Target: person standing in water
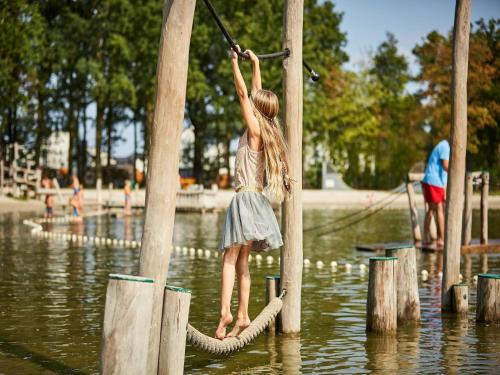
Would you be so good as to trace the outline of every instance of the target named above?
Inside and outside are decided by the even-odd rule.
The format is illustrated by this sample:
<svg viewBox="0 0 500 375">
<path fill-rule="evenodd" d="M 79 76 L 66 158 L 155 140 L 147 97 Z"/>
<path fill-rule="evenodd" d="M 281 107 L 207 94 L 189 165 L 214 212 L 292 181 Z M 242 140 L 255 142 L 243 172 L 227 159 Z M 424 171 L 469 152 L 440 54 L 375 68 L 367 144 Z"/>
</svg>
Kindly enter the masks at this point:
<svg viewBox="0 0 500 375">
<path fill-rule="evenodd" d="M 131 215 L 131 189 L 130 180 L 126 179 L 124 185 L 124 214 L 128 216 Z"/>
<path fill-rule="evenodd" d="M 280 229 L 269 200 L 266 195 L 279 202 L 290 197 L 290 179 L 287 174 L 289 163 L 287 147 L 277 117 L 279 109 L 278 97 L 272 92 L 262 89 L 259 61 L 256 55 L 250 50 L 246 51 L 252 63 L 252 90 L 250 98 L 238 64 L 238 54 L 232 50 L 231 57 L 237 95 L 246 128 L 240 138 L 236 158 L 234 184 L 236 193 L 227 209 L 219 249 L 224 252 L 222 269 L 220 321 L 215 333 L 215 338 L 222 339 L 237 336 L 250 325 L 248 307 L 251 281 L 248 264 L 248 258 L 251 251 L 267 251 L 278 248 L 283 245 Z M 226 335 L 226 328 L 233 320 L 230 307 L 235 275 L 238 283 L 238 304 L 237 319 L 231 332 Z"/>
<path fill-rule="evenodd" d="M 429 240 L 430 236 L 430 228 L 433 215 L 437 225 L 438 236 L 436 244 L 438 248 L 444 247 L 445 215 L 444 215 L 446 196 L 447 174 L 449 164 L 450 150 L 450 146 L 447 140 L 441 140 L 434 148 L 430 155 L 426 166 L 422 183 L 422 187 L 425 201 L 428 207 L 425 217 L 424 224 L 424 239 Z"/>
<path fill-rule="evenodd" d="M 53 217 L 54 196 L 55 195 L 51 193 L 47 193 L 45 196 L 45 204 L 46 208 L 45 209 L 44 218 L 49 218 Z M 51 179 L 47 176 L 46 176 L 42 179 L 41 183 L 42 187 L 46 189 L 53 189 L 54 185 Z"/>
<path fill-rule="evenodd" d="M 78 221 L 82 220 L 81 216 L 83 209 L 83 194 L 82 187 L 77 176 L 73 174 L 72 179 L 72 184 L 71 186 L 73 190 L 73 195 L 70 200 L 70 204 L 72 208 L 72 216 L 74 221 Z"/>
</svg>

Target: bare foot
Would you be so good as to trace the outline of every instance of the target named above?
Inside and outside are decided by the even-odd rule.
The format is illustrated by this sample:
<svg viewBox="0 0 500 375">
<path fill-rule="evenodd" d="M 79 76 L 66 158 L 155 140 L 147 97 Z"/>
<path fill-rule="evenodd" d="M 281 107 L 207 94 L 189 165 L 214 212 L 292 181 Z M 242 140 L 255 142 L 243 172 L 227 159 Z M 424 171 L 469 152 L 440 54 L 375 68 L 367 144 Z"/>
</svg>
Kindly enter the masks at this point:
<svg viewBox="0 0 500 375">
<path fill-rule="evenodd" d="M 251 322 L 249 318 L 248 317 L 246 318 L 240 318 L 236 321 L 235 325 L 231 331 L 226 337 L 234 337 L 238 336 L 249 326 Z"/>
<path fill-rule="evenodd" d="M 221 316 L 220 321 L 215 333 L 215 338 L 222 340 L 226 335 L 226 327 L 232 322 L 233 318 L 231 314 L 226 314 L 228 315 Z"/>
</svg>

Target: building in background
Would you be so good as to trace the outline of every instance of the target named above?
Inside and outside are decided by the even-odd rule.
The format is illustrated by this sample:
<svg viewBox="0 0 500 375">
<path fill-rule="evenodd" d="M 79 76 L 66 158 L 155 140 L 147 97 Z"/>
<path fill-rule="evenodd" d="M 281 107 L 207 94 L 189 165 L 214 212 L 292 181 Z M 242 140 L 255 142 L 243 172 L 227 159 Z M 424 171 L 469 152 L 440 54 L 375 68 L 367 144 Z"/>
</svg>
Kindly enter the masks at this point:
<svg viewBox="0 0 500 375">
<path fill-rule="evenodd" d="M 61 171 L 68 170 L 68 158 L 70 138 L 69 137 L 69 132 L 61 131 L 57 131 L 51 133 L 42 146 L 42 148 L 40 164 L 47 168 Z"/>
</svg>

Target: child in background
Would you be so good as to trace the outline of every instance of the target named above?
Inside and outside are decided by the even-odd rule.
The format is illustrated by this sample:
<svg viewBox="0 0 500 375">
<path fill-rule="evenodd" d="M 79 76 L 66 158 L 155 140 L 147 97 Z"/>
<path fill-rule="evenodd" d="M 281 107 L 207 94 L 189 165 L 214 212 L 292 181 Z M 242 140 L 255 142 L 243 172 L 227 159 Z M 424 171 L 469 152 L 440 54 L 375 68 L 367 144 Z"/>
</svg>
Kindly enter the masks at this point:
<svg viewBox="0 0 500 375">
<path fill-rule="evenodd" d="M 46 206 L 44 216 L 44 218 L 51 218 L 53 215 L 54 195 L 49 193 L 48 192 L 45 196 L 45 201 L 44 201 Z M 46 176 L 42 179 L 41 183 L 42 187 L 46 189 L 53 189 L 54 185 L 51 179 L 47 176 Z"/>
<path fill-rule="evenodd" d="M 72 175 L 72 184 L 71 186 L 73 190 L 73 195 L 70 200 L 70 204 L 72 208 L 72 216 L 74 221 L 82 221 L 81 215 L 83 210 L 83 194 L 82 187 L 79 182 L 78 176 Z"/>
<path fill-rule="evenodd" d="M 131 215 L 131 187 L 130 180 L 126 179 L 128 180 L 125 180 L 124 189 L 124 201 L 125 199 L 124 206 L 124 214 L 128 216 L 129 215 Z"/>
</svg>

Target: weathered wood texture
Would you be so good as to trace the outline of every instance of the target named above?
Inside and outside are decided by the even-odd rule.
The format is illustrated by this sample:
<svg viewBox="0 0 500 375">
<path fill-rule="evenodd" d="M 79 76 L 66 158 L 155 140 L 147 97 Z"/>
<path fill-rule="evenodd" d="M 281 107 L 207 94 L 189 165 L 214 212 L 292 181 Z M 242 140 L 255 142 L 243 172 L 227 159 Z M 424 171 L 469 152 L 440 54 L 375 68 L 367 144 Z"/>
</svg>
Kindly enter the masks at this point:
<svg viewBox="0 0 500 375">
<path fill-rule="evenodd" d="M 108 204 L 110 204 L 111 203 L 113 199 L 112 200 L 113 187 L 113 183 L 109 183 L 108 186 Z"/>
<path fill-rule="evenodd" d="M 96 183 L 96 190 L 97 202 L 98 208 L 101 208 L 102 204 L 102 180 L 101 178 L 97 178 Z"/>
<path fill-rule="evenodd" d="M 500 239 L 489 239 L 487 244 L 481 244 L 479 239 L 472 240 L 470 245 L 462 246 L 462 254 L 475 254 L 496 253 L 500 253 Z"/>
<path fill-rule="evenodd" d="M 393 257 L 376 257 L 370 258 L 369 267 L 368 297 L 367 300 L 367 311 L 366 330 L 381 333 L 395 333 L 397 326 L 397 293 L 396 289 L 397 267 L 397 259 Z"/>
<path fill-rule="evenodd" d="M 148 374 L 157 374 L 158 356 L 164 291 L 169 265 L 173 232 L 178 174 L 180 139 L 183 124 L 185 103 L 190 40 L 196 0 L 166 0 L 164 4 L 162 29 L 160 41 L 157 68 L 156 102 L 149 142 L 148 167 L 146 189 L 146 201 L 142 243 L 140 256 L 139 275 L 153 278 L 155 282 L 155 291 L 148 358 Z"/>
<path fill-rule="evenodd" d="M 451 151 L 447 191 L 446 218 L 444 261 L 442 285 L 441 306 L 444 311 L 452 309 L 452 285 L 459 283 L 462 218 L 464 194 L 465 162 L 467 139 L 467 77 L 470 27 L 471 0 L 456 0 L 456 6 L 454 28 L 453 54 L 452 93 L 452 121 L 450 141 Z"/>
<path fill-rule="evenodd" d="M 457 284 L 452 287 L 453 301 L 452 305 L 453 307 L 453 311 L 461 315 L 462 316 L 466 316 L 468 312 L 469 297 L 468 294 L 468 284 Z"/>
<path fill-rule="evenodd" d="M 481 219 L 480 224 L 481 222 L 481 235 L 480 239 L 482 244 L 488 244 L 488 206 L 489 184 L 489 172 L 483 172 L 482 177 L 481 194 L 480 211 Z"/>
<path fill-rule="evenodd" d="M 187 327 L 189 314 L 191 295 L 190 290 L 180 288 L 166 287 L 164 297 L 161 336 L 158 375 L 174 375 L 183 374 L 184 367 Z"/>
<path fill-rule="evenodd" d="M 409 182 L 418 182 L 422 181 L 424 177 L 424 173 L 408 173 L 408 174 L 407 178 Z"/>
<path fill-rule="evenodd" d="M 402 248 L 398 249 L 386 249 L 386 257 L 396 257 L 398 260 L 397 264 L 396 277 L 397 303 L 397 317 L 399 322 L 420 320 L 420 303 L 418 285 L 418 280 L 416 264 L 416 248 Z"/>
<path fill-rule="evenodd" d="M 437 227 L 435 217 L 433 214 L 431 217 L 429 228 L 429 235 L 430 239 L 430 240 L 435 241 L 437 240 Z M 427 212 L 431 209 L 430 208 L 428 203 L 425 203 L 425 212 Z M 425 238 L 426 242 L 429 238 Z"/>
<path fill-rule="evenodd" d="M 3 195 L 4 193 L 4 175 L 5 171 L 4 170 L 4 164 L 3 160 L 0 160 L 0 195 Z"/>
<path fill-rule="evenodd" d="M 147 374 L 147 357 L 149 338 L 149 328 L 151 320 L 154 289 L 154 284 L 152 279 L 121 275 L 111 275 L 107 287 L 103 328 L 101 360 L 101 374 L 106 375 L 124 375 Z"/>
<path fill-rule="evenodd" d="M 280 282 L 280 276 L 266 276 L 266 305 L 268 305 L 271 300 L 276 297 L 280 295 L 281 291 Z M 274 333 L 280 330 L 281 319 L 281 315 L 279 313 L 275 320 L 274 320 L 268 325 L 267 329 L 270 333 Z"/>
<path fill-rule="evenodd" d="M 472 222 L 472 207 L 473 185 L 473 179 L 471 173 L 467 173 L 465 179 L 464 205 L 463 217 L 462 230 L 462 245 L 469 245 L 471 240 Z"/>
<path fill-rule="evenodd" d="M 287 290 L 287 294 L 283 300 L 282 317 L 282 331 L 286 333 L 299 332 L 301 328 L 301 297 L 303 253 L 302 188 L 302 129 L 303 95 L 302 51 L 303 29 L 303 0 L 286 0 L 284 11 L 284 34 L 283 47 L 290 49 L 290 57 L 283 59 L 284 79 L 284 113 L 285 137 L 288 144 L 290 164 L 290 177 L 295 181 L 292 186 L 292 196 L 290 200 L 284 202 L 282 206 L 282 223 L 284 242 L 281 255 L 281 287 Z"/>
<path fill-rule="evenodd" d="M 476 320 L 480 322 L 500 322 L 500 274 L 480 274 L 478 278 L 477 295 L 477 299 Z"/>
<path fill-rule="evenodd" d="M 489 173 L 484 171 L 481 175 L 481 190 L 480 213 L 480 243 L 483 245 L 487 245 L 489 241 L 488 236 L 488 206 L 489 184 Z M 481 272 L 485 273 L 488 272 L 488 253 L 482 253 L 480 257 L 481 259 Z"/>
<path fill-rule="evenodd" d="M 406 189 L 408 197 L 411 223 L 412 227 L 412 231 L 414 242 L 418 242 L 422 239 L 418 215 L 418 211 L 413 184 L 414 183 L 408 182 L 406 184 Z"/>
</svg>

